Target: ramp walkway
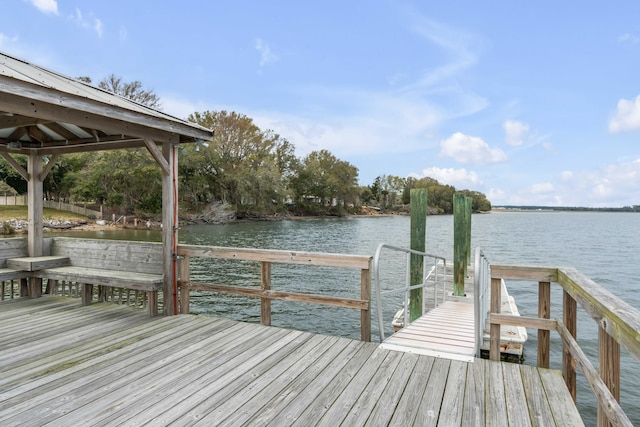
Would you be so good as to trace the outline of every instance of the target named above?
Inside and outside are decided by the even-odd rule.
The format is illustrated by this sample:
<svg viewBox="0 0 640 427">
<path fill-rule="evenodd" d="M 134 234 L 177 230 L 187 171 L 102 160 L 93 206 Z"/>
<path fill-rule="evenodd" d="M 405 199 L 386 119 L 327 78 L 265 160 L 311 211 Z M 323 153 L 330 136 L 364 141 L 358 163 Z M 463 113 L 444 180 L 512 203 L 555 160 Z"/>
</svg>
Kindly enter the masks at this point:
<svg viewBox="0 0 640 427">
<path fill-rule="evenodd" d="M 375 294 L 377 301 L 381 347 L 392 350 L 470 362 L 488 352 L 489 344 L 489 334 L 485 327 L 488 310 L 489 293 L 488 262 L 479 247 L 476 252 L 474 265 L 469 268 L 465 284 L 465 295 L 461 297 L 453 296 L 453 274 L 447 270 L 446 260 L 440 257 L 407 249 L 380 244 L 374 258 L 374 277 L 376 284 Z M 384 249 L 407 255 L 407 272 L 409 268 L 409 256 L 414 255 L 424 256 L 424 280 L 421 284 L 410 286 L 408 274 L 404 286 L 395 289 L 381 290 L 380 277 L 380 256 Z M 517 360 L 522 357 L 523 345 L 527 338 L 526 328 L 504 325 L 501 329 L 501 352 L 506 355 L 508 360 Z M 404 292 L 403 307 L 394 320 L 395 334 L 385 337 L 381 308 L 383 295 Z M 423 316 L 410 323 L 405 309 L 409 304 L 409 294 L 412 289 L 423 289 Z M 519 315 L 514 299 L 510 297 L 503 280 L 501 296 L 501 311 L 505 314 Z"/>
<path fill-rule="evenodd" d="M 475 341 L 474 315 L 473 304 L 451 301 L 446 301 L 440 305 L 399 331 L 384 340 L 381 347 L 386 349 L 445 358 L 470 362 L 474 360 L 476 352 Z"/>
</svg>

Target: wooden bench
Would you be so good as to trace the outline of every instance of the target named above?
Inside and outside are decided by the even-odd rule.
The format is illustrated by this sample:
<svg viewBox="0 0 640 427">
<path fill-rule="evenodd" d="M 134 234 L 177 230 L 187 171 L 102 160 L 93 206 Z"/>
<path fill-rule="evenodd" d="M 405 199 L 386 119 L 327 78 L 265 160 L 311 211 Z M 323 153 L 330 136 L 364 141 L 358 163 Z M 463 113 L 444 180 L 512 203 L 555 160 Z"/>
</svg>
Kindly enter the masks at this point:
<svg viewBox="0 0 640 427">
<path fill-rule="evenodd" d="M 27 241 L 23 238 L 4 238 L 0 240 L 0 282 L 3 282 L 17 280 L 23 280 L 21 292 L 21 295 L 26 296 L 27 290 L 26 283 L 26 279 L 32 276 L 30 272 L 7 266 L 7 260 L 13 258 L 27 256 L 28 252 Z M 4 293 L 4 284 L 2 289 Z"/>
<path fill-rule="evenodd" d="M 46 268 L 33 272 L 33 276 L 52 281 L 74 282 L 82 285 L 82 301 L 84 305 L 89 305 L 93 298 L 93 286 L 97 285 L 106 288 L 114 287 L 146 292 L 147 296 L 149 314 L 153 316 L 157 315 L 158 297 L 158 291 L 162 289 L 163 284 L 162 265 L 162 243 L 124 241 L 100 239 L 88 239 L 61 237 L 45 239 L 45 252 L 52 256 L 69 258 L 71 265 Z M 101 292 L 102 296 L 107 292 Z"/>
</svg>

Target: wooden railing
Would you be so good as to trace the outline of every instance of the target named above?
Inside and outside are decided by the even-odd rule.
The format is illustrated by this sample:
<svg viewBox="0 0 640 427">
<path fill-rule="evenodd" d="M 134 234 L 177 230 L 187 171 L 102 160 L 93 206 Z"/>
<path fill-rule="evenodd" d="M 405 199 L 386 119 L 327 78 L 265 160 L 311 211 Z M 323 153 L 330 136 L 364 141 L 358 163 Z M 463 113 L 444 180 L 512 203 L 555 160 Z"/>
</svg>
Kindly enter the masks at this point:
<svg viewBox="0 0 640 427">
<path fill-rule="evenodd" d="M 562 371 L 565 382 L 574 400 L 576 399 L 576 366 L 580 367 L 598 402 L 598 426 L 632 426 L 631 422 L 618 403 L 620 399 L 620 344 L 624 346 L 636 361 L 640 361 L 640 312 L 573 268 L 556 268 L 491 265 L 491 300 L 489 321 L 490 325 L 490 358 L 498 361 L 500 356 L 500 325 L 512 325 L 538 329 L 538 366 L 548 368 L 550 351 L 550 331 L 557 331 L 563 342 Z M 522 317 L 500 314 L 501 280 L 514 280 L 538 282 L 538 317 Z M 577 303 L 585 310 L 598 325 L 598 370 L 596 370 L 576 341 L 577 323 Z M 550 320 L 551 306 L 551 283 L 558 283 L 563 288 L 562 319 Z"/>
<path fill-rule="evenodd" d="M 261 298 L 261 324 L 271 326 L 271 300 L 285 300 L 333 306 L 360 310 L 361 340 L 371 341 L 371 320 L 370 307 L 371 285 L 371 257 L 367 256 L 275 250 L 188 245 L 178 245 L 178 254 L 180 258 L 180 278 L 178 283 L 180 290 L 180 313 L 189 313 L 190 291 L 206 291 Z M 339 267 L 360 270 L 360 299 L 272 290 L 271 263 L 293 264 L 315 266 Z M 194 257 L 212 258 L 259 262 L 261 266 L 260 287 L 243 287 L 224 284 L 201 283 L 192 281 L 190 277 L 190 260 Z"/>
</svg>

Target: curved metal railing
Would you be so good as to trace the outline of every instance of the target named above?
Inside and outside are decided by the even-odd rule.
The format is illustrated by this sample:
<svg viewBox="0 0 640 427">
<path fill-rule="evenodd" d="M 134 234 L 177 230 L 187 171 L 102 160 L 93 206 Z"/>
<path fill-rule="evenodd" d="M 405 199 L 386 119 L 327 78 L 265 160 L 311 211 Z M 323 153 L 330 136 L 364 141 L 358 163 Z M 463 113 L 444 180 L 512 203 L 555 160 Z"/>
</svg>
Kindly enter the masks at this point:
<svg viewBox="0 0 640 427">
<path fill-rule="evenodd" d="M 423 289 L 427 287 L 433 286 L 434 290 L 434 303 L 436 307 L 438 303 L 437 293 L 439 284 L 442 286 L 442 300 L 444 303 L 445 293 L 445 280 L 447 268 L 445 258 L 419 251 L 403 248 L 381 243 L 377 248 L 373 260 L 372 267 L 374 275 L 375 292 L 376 304 L 380 339 L 381 343 L 385 339 L 384 328 L 384 322 L 382 306 L 382 296 L 397 293 L 404 292 L 404 299 L 403 303 L 404 311 L 404 325 L 408 325 L 409 321 L 409 303 L 410 291 L 416 289 Z M 381 290 L 380 279 L 380 259 L 383 249 L 404 253 L 406 258 L 405 279 L 404 286 L 383 291 Z M 423 283 L 415 285 L 410 285 L 410 263 L 411 255 L 422 256 L 424 262 L 428 258 L 433 259 L 432 263 L 423 262 Z M 422 314 L 425 310 L 425 297 L 422 300 Z"/>
</svg>

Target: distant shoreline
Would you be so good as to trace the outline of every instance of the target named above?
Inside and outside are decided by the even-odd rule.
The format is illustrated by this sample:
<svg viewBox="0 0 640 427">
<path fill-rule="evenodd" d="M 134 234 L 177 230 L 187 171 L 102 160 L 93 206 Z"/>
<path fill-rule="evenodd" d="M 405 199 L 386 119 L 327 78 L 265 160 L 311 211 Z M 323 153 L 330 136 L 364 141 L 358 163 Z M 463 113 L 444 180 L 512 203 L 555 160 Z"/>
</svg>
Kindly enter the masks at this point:
<svg viewBox="0 0 640 427">
<path fill-rule="evenodd" d="M 640 205 L 636 205 L 634 206 L 628 206 L 619 208 L 607 207 L 600 208 L 580 207 L 560 207 L 538 206 L 493 206 L 491 212 L 501 213 L 510 212 L 606 212 L 627 212 L 631 213 L 636 212 L 640 212 Z"/>
</svg>

